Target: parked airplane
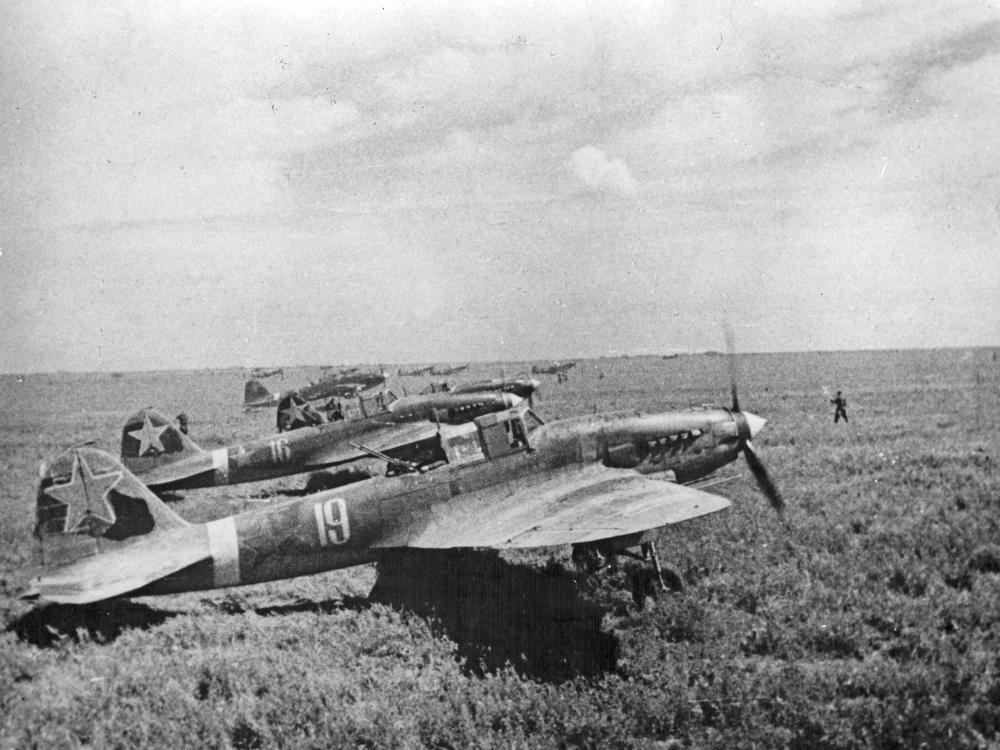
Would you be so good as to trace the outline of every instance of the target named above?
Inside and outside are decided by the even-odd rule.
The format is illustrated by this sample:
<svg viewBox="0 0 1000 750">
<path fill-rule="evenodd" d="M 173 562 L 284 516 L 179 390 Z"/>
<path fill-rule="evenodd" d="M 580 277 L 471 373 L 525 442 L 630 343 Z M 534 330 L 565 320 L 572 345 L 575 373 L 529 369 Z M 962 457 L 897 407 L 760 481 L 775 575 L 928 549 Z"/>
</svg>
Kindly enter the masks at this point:
<svg viewBox="0 0 1000 750">
<path fill-rule="evenodd" d="M 534 392 L 540 388 L 540 382 L 536 379 L 530 378 L 525 373 L 512 378 L 498 378 L 468 383 L 461 383 L 450 386 L 449 392 L 455 394 L 488 391 L 496 391 L 513 394 L 526 399 L 532 399 Z"/>
<path fill-rule="evenodd" d="M 369 454 L 351 443 L 364 442 L 366 446 L 388 455 L 417 455 L 437 431 L 437 423 L 459 424 L 488 413 L 509 409 L 520 403 L 520 397 L 505 393 L 438 394 L 397 398 L 388 392 L 380 410 L 360 420 L 331 422 L 289 431 L 210 451 L 203 450 L 159 412 L 150 408 L 141 410 L 128 419 L 122 431 L 121 456 L 123 464 L 149 487 L 163 491 L 242 483 L 314 471 L 365 459 Z"/>
<path fill-rule="evenodd" d="M 257 380 L 251 379 L 245 384 L 244 408 L 248 410 L 276 406 L 278 402 L 293 392 L 307 401 L 326 399 L 333 397 L 352 397 L 359 392 L 383 383 L 385 379 L 384 373 L 362 373 L 353 371 L 324 377 L 317 382 L 299 388 L 273 393 Z"/>
<path fill-rule="evenodd" d="M 468 369 L 469 364 L 459 366 L 438 368 L 433 365 L 427 373 L 433 376 L 446 376 L 459 373 Z"/>
<path fill-rule="evenodd" d="M 258 368 L 254 368 L 251 372 L 251 378 L 258 379 L 279 375 L 283 375 L 283 368 L 277 368 L 270 369 Z"/>
<path fill-rule="evenodd" d="M 555 362 L 545 365 L 534 365 L 531 370 L 532 374 L 558 374 L 567 371 L 576 365 L 576 361 L 572 361 L 564 363 Z"/>
<path fill-rule="evenodd" d="M 125 595 L 139 596 L 228 587 L 306 575 L 375 561 L 385 552 L 401 549 L 493 548 L 502 549 L 563 545 L 608 555 L 654 540 L 655 530 L 727 508 L 729 500 L 686 485 L 745 455 L 763 493 L 779 511 L 784 503 L 750 443 L 766 421 L 737 407 L 734 386 L 734 408 L 705 408 L 645 415 L 625 414 L 592 415 L 545 424 L 526 407 L 482 416 L 462 426 L 441 425 L 431 441 L 436 470 L 371 479 L 244 514 L 195 525 L 184 521 L 113 457 L 90 446 L 74 447 L 41 467 L 37 496 L 37 535 L 42 542 L 44 569 L 25 597 L 79 605 Z M 154 436 L 144 428 L 135 438 L 147 446 Z"/>
</svg>

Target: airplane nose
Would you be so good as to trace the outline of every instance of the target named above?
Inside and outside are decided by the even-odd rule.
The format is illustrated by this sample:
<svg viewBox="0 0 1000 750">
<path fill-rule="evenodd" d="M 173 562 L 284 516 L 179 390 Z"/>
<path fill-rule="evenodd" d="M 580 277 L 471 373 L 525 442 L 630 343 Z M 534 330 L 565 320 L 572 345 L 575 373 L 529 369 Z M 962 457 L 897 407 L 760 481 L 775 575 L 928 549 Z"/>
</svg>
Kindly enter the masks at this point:
<svg viewBox="0 0 1000 750">
<path fill-rule="evenodd" d="M 741 412 L 747 423 L 751 440 L 761 430 L 766 423 L 767 420 L 749 412 Z"/>
</svg>

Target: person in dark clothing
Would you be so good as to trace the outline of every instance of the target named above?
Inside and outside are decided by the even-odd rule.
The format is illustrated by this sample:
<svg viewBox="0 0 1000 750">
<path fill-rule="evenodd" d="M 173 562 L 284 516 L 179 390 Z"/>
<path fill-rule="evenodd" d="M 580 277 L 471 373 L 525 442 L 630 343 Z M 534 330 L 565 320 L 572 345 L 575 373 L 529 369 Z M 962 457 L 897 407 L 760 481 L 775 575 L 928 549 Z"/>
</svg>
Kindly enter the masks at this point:
<svg viewBox="0 0 1000 750">
<path fill-rule="evenodd" d="M 342 406 L 339 400 L 335 398 L 331 398 L 324 407 L 324 409 L 330 422 L 344 420 L 344 415 Z"/>
<path fill-rule="evenodd" d="M 176 416 L 178 424 L 178 428 L 182 434 L 187 435 L 189 427 L 188 424 L 188 416 L 183 412 Z"/>
<path fill-rule="evenodd" d="M 846 410 L 847 402 L 841 391 L 837 391 L 836 397 L 829 402 L 835 405 L 834 423 L 838 423 L 841 417 L 842 417 L 846 424 L 849 422 Z"/>
</svg>

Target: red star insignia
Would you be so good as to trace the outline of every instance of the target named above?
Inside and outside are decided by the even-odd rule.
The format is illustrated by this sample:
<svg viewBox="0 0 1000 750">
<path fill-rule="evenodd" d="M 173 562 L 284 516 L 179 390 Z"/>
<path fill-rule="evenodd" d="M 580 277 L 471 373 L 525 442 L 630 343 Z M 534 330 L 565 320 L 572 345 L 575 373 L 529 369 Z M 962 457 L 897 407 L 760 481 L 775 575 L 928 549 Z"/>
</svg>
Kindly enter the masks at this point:
<svg viewBox="0 0 1000 750">
<path fill-rule="evenodd" d="M 76 453 L 69 483 L 51 485 L 45 491 L 50 497 L 67 506 L 67 511 L 64 529 L 64 533 L 75 533 L 81 531 L 92 531 L 94 524 L 101 525 L 107 528 L 115 524 L 116 516 L 113 508 L 107 500 L 107 493 L 123 478 L 122 471 L 114 471 L 99 475 L 94 474 L 82 456 Z"/>
<path fill-rule="evenodd" d="M 151 421 L 148 414 L 144 414 L 144 419 L 142 427 L 127 433 L 140 442 L 140 446 L 137 455 L 141 457 L 153 449 L 159 453 L 165 452 L 161 439 L 162 434 L 167 430 L 168 425 L 163 425 L 159 427 L 154 426 Z"/>
</svg>

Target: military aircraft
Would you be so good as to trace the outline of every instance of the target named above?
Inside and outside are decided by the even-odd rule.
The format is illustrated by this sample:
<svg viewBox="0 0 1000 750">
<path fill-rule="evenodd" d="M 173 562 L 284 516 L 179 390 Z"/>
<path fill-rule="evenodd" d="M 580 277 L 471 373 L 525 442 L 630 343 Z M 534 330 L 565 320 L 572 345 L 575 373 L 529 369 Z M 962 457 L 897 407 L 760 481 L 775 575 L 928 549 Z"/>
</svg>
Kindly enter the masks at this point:
<svg viewBox="0 0 1000 750">
<path fill-rule="evenodd" d="M 468 369 L 469 365 L 468 363 L 464 365 L 453 367 L 448 367 L 438 368 L 433 365 L 427 373 L 433 376 L 446 376 L 459 373 Z"/>
<path fill-rule="evenodd" d="M 251 378 L 258 379 L 265 378 L 277 375 L 283 375 L 283 368 L 277 368 L 270 369 L 260 368 L 254 368 L 251 372 Z"/>
<path fill-rule="evenodd" d="M 273 407 L 287 395 L 294 393 L 307 401 L 319 400 L 334 397 L 353 397 L 356 393 L 381 384 L 385 379 L 385 373 L 364 373 L 353 371 L 324 377 L 318 381 L 302 387 L 274 393 L 256 379 L 248 380 L 245 386 L 244 409 L 249 410 L 259 408 Z"/>
<path fill-rule="evenodd" d="M 426 442 L 434 437 L 439 423 L 458 424 L 482 415 L 511 408 L 522 402 L 519 397 L 504 393 L 438 394 L 397 398 L 391 393 L 384 399 L 382 410 L 358 420 L 330 422 L 293 430 L 210 451 L 204 450 L 160 413 L 150 408 L 140 410 L 126 421 L 121 438 L 121 458 L 124 466 L 157 492 L 242 483 L 321 470 L 365 459 L 372 454 L 355 444 L 363 442 L 366 447 L 391 456 L 401 455 L 419 458 Z M 302 408 L 290 399 L 283 416 L 291 424 L 297 420 L 286 411 Z"/>
<path fill-rule="evenodd" d="M 522 398 L 531 400 L 535 391 L 539 390 L 541 383 L 536 379 L 530 378 L 525 373 L 512 378 L 500 378 L 450 385 L 449 392 L 455 394 L 489 391 L 509 393 L 516 395 Z"/>
<path fill-rule="evenodd" d="M 576 361 L 564 362 L 566 363 L 555 362 L 545 365 L 534 365 L 531 370 L 532 374 L 558 374 L 567 371 L 576 365 Z"/>
<path fill-rule="evenodd" d="M 481 416 L 463 425 L 441 425 L 433 439 L 434 471 L 411 470 L 395 476 L 379 477 L 208 523 L 189 524 L 171 510 L 115 458 L 88 445 L 73 448 L 41 466 L 36 508 L 36 534 L 41 541 L 44 569 L 24 597 L 81 605 L 114 597 L 154 595 L 236 586 L 305 575 L 377 561 L 383 553 L 401 549 L 432 550 L 459 548 L 507 549 L 573 545 L 575 551 L 595 550 L 607 556 L 653 540 L 657 529 L 725 509 L 730 501 L 685 484 L 700 480 L 743 454 L 764 493 L 779 512 L 784 503 L 750 443 L 766 420 L 738 408 L 734 387 L 734 407 L 693 409 L 645 415 L 623 414 L 590 415 L 545 424 L 526 407 Z"/>
<path fill-rule="evenodd" d="M 403 376 L 410 376 L 417 377 L 425 375 L 429 373 L 434 369 L 433 365 L 425 367 L 417 368 L 407 371 L 401 371 L 399 374 Z"/>
</svg>

